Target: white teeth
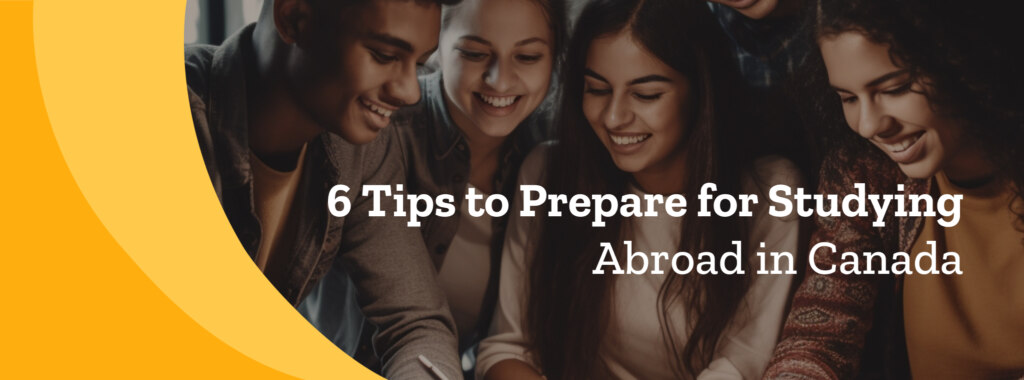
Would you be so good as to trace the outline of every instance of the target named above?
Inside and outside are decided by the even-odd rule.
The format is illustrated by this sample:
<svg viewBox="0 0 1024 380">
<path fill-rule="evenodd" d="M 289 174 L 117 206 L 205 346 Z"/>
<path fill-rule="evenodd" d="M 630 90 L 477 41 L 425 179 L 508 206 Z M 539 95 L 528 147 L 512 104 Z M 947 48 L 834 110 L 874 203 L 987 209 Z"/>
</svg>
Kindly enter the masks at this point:
<svg viewBox="0 0 1024 380">
<path fill-rule="evenodd" d="M 361 99 L 362 103 L 376 113 L 386 118 L 390 117 L 393 112 L 394 111 L 390 110 L 384 109 L 373 104 L 365 100 Z"/>
<path fill-rule="evenodd" d="M 512 104 L 517 100 L 517 96 L 498 97 L 493 97 L 481 94 L 480 93 L 480 98 L 486 103 L 492 106 L 500 108 L 506 107 Z"/>
<path fill-rule="evenodd" d="M 612 141 L 617 145 L 624 145 L 635 144 L 641 142 L 645 140 L 651 136 L 649 133 L 644 135 L 623 136 L 609 135 Z"/>
<path fill-rule="evenodd" d="M 916 142 L 920 137 L 919 133 L 915 135 L 895 143 L 891 144 L 881 143 L 885 148 L 894 153 L 899 153 L 906 150 Z"/>
</svg>

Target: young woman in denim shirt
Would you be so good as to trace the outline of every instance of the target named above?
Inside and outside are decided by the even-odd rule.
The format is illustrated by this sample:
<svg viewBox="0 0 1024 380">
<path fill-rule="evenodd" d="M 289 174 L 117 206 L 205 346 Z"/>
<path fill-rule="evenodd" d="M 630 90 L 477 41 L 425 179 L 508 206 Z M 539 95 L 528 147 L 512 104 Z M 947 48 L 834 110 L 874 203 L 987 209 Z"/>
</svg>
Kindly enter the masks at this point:
<svg viewBox="0 0 1024 380">
<path fill-rule="evenodd" d="M 419 77 L 422 95 L 418 105 L 397 111 L 391 117 L 405 154 L 407 181 L 404 193 L 429 195 L 432 199 L 445 194 L 453 195 L 455 209 L 451 216 L 443 217 L 434 214 L 423 219 L 420 230 L 456 324 L 464 371 L 472 371 L 475 346 L 486 334 L 495 305 L 501 250 L 508 217 L 471 216 L 465 197 L 470 190 L 483 196 L 502 193 L 510 202 L 514 197 L 518 170 L 525 156 L 547 133 L 553 111 L 548 96 L 559 60 L 566 22 L 563 2 L 559 0 L 464 0 L 458 5 L 443 7 L 442 28 L 436 60 L 438 71 Z M 348 286 L 342 282 L 332 284 L 329 279 L 306 301 L 310 310 L 320 312 L 309 319 L 330 337 L 328 309 L 334 294 L 344 294 Z M 365 345 L 355 356 L 372 367 Z M 485 201 L 476 201 L 476 208 L 483 209 Z"/>
</svg>

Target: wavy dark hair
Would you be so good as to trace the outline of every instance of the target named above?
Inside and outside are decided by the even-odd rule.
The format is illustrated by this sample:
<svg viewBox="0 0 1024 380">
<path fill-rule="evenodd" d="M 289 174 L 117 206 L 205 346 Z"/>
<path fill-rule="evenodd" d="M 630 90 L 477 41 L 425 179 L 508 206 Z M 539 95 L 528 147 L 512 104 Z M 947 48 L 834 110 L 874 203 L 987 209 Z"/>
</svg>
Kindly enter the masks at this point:
<svg viewBox="0 0 1024 380">
<path fill-rule="evenodd" d="M 702 183 L 715 182 L 723 193 L 737 194 L 740 190 L 740 173 L 749 167 L 748 150 L 739 145 L 750 113 L 743 98 L 746 94 L 726 38 L 703 0 L 592 0 L 581 13 L 569 45 L 561 81 L 561 111 L 555 124 L 560 144 L 550 152 L 546 183 L 551 194 L 626 194 L 633 177 L 618 169 L 584 116 L 582 102 L 587 53 L 592 41 L 627 29 L 638 44 L 691 81 L 695 111 L 681 149 L 685 149 L 687 168 L 678 175 L 687 177 L 684 194 L 697 194 Z M 525 326 L 530 352 L 549 379 L 588 379 L 600 376 L 603 364 L 598 361 L 598 349 L 611 317 L 611 298 L 615 275 L 591 275 L 601 253 L 600 242 L 622 240 L 623 218 L 610 218 L 604 228 L 594 228 L 586 218 L 545 218 L 541 235 L 531 256 Z M 669 275 L 659 292 L 659 320 L 666 347 L 678 360 L 671 364 L 678 377 L 695 377 L 711 360 L 721 334 L 731 322 L 749 288 L 752 274 L 744 275 Z M 697 218 L 694 211 L 683 217 L 680 252 L 727 252 L 731 240 L 745 240 L 747 229 L 739 218 Z M 669 310 L 682 306 L 686 311 L 686 323 L 669 320 Z M 674 339 L 680 329 L 689 337 L 683 343 Z M 748 264 L 745 256 L 741 264 L 746 268 Z"/>
<path fill-rule="evenodd" d="M 1019 50 L 1019 16 L 1010 10 L 1016 4 L 1006 1 L 987 2 L 983 5 L 951 0 L 819 0 L 808 21 L 816 40 L 848 32 L 858 32 L 873 42 L 889 46 L 891 59 L 896 65 L 909 71 L 911 78 L 922 85 L 926 97 L 937 114 L 956 120 L 963 125 L 967 134 L 982 144 L 987 157 L 995 166 L 997 176 L 1010 182 L 1019 200 L 1024 196 L 1024 93 L 1024 67 L 1013 50 Z M 808 69 L 814 89 L 821 96 L 811 96 L 817 101 L 812 109 L 819 114 L 820 122 L 833 128 L 828 135 L 831 149 L 865 149 L 869 145 L 848 130 L 836 95 L 830 93 L 820 50 L 812 53 L 812 67 Z M 1024 210 L 1016 209 L 1019 225 L 1024 224 Z"/>
</svg>

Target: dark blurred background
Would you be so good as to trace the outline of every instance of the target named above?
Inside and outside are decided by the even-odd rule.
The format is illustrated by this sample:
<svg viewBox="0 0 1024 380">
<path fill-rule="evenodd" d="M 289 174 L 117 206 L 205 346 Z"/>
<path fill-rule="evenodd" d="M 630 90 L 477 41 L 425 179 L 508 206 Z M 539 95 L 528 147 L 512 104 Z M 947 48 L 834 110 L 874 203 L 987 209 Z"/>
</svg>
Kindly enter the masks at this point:
<svg viewBox="0 0 1024 380">
<path fill-rule="evenodd" d="M 245 25 L 255 21 L 258 17 L 263 0 L 188 0 L 185 21 L 185 44 L 198 43 L 219 44 L 226 38 Z M 586 2 L 585 0 L 565 0 L 568 4 L 570 19 L 574 20 Z"/>
<path fill-rule="evenodd" d="M 198 43 L 219 44 L 226 38 L 245 25 L 255 21 L 258 17 L 263 0 L 188 0 L 185 19 L 185 44 Z"/>
</svg>

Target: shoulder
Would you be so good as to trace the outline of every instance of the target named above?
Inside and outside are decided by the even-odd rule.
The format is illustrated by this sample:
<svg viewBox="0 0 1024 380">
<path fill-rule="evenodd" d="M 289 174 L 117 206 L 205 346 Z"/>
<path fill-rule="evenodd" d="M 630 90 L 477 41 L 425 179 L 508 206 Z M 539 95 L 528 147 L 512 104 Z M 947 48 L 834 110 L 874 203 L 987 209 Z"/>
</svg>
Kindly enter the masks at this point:
<svg viewBox="0 0 1024 380">
<path fill-rule="evenodd" d="M 786 185 L 792 188 L 803 186 L 805 182 L 803 174 L 794 162 L 781 156 L 775 155 L 771 155 L 758 158 L 752 164 L 742 179 L 743 192 L 750 194 L 757 194 L 762 195 L 767 194 L 771 187 L 778 185 Z"/>
<path fill-rule="evenodd" d="M 184 56 L 186 77 L 188 88 L 200 96 L 204 95 L 208 86 L 208 78 L 217 46 L 198 44 L 185 46 Z"/>
<path fill-rule="evenodd" d="M 217 195 L 221 196 L 220 176 L 216 162 L 213 134 L 211 130 L 208 118 L 208 95 L 207 79 L 210 65 L 212 61 L 214 47 L 207 45 L 193 45 L 185 47 L 185 64 L 187 84 L 187 90 L 191 114 L 199 147 L 205 162 L 208 174 L 213 182 Z"/>
<path fill-rule="evenodd" d="M 184 58 L 189 102 L 194 124 L 201 148 L 212 146 L 213 142 L 207 117 L 208 93 L 208 78 L 216 47 L 209 45 L 186 45 Z"/>
<path fill-rule="evenodd" d="M 741 179 L 742 190 L 744 194 L 756 195 L 759 201 L 754 205 L 754 211 L 755 218 L 750 221 L 752 240 L 761 241 L 784 239 L 797 231 L 798 217 L 795 213 L 784 217 L 777 217 L 771 216 L 768 209 L 773 203 L 769 197 L 773 187 L 782 185 L 790 188 L 789 192 L 780 195 L 792 201 L 796 189 L 805 185 L 804 177 L 797 165 L 788 159 L 775 155 L 757 158 Z M 806 189 L 805 192 L 813 192 Z"/>
<path fill-rule="evenodd" d="M 557 147 L 557 143 L 553 141 L 548 141 L 537 144 L 524 159 L 519 171 L 519 183 L 524 184 L 539 184 L 543 181 L 549 158 Z"/>
<path fill-rule="evenodd" d="M 822 163 L 820 174 L 819 191 L 823 193 L 833 193 L 840 194 L 850 191 L 853 183 L 864 183 L 868 192 L 877 193 L 886 193 L 894 191 L 896 184 L 907 182 L 908 178 L 899 168 L 896 164 L 877 148 L 866 143 L 861 145 L 843 146 L 829 153 Z"/>
</svg>

